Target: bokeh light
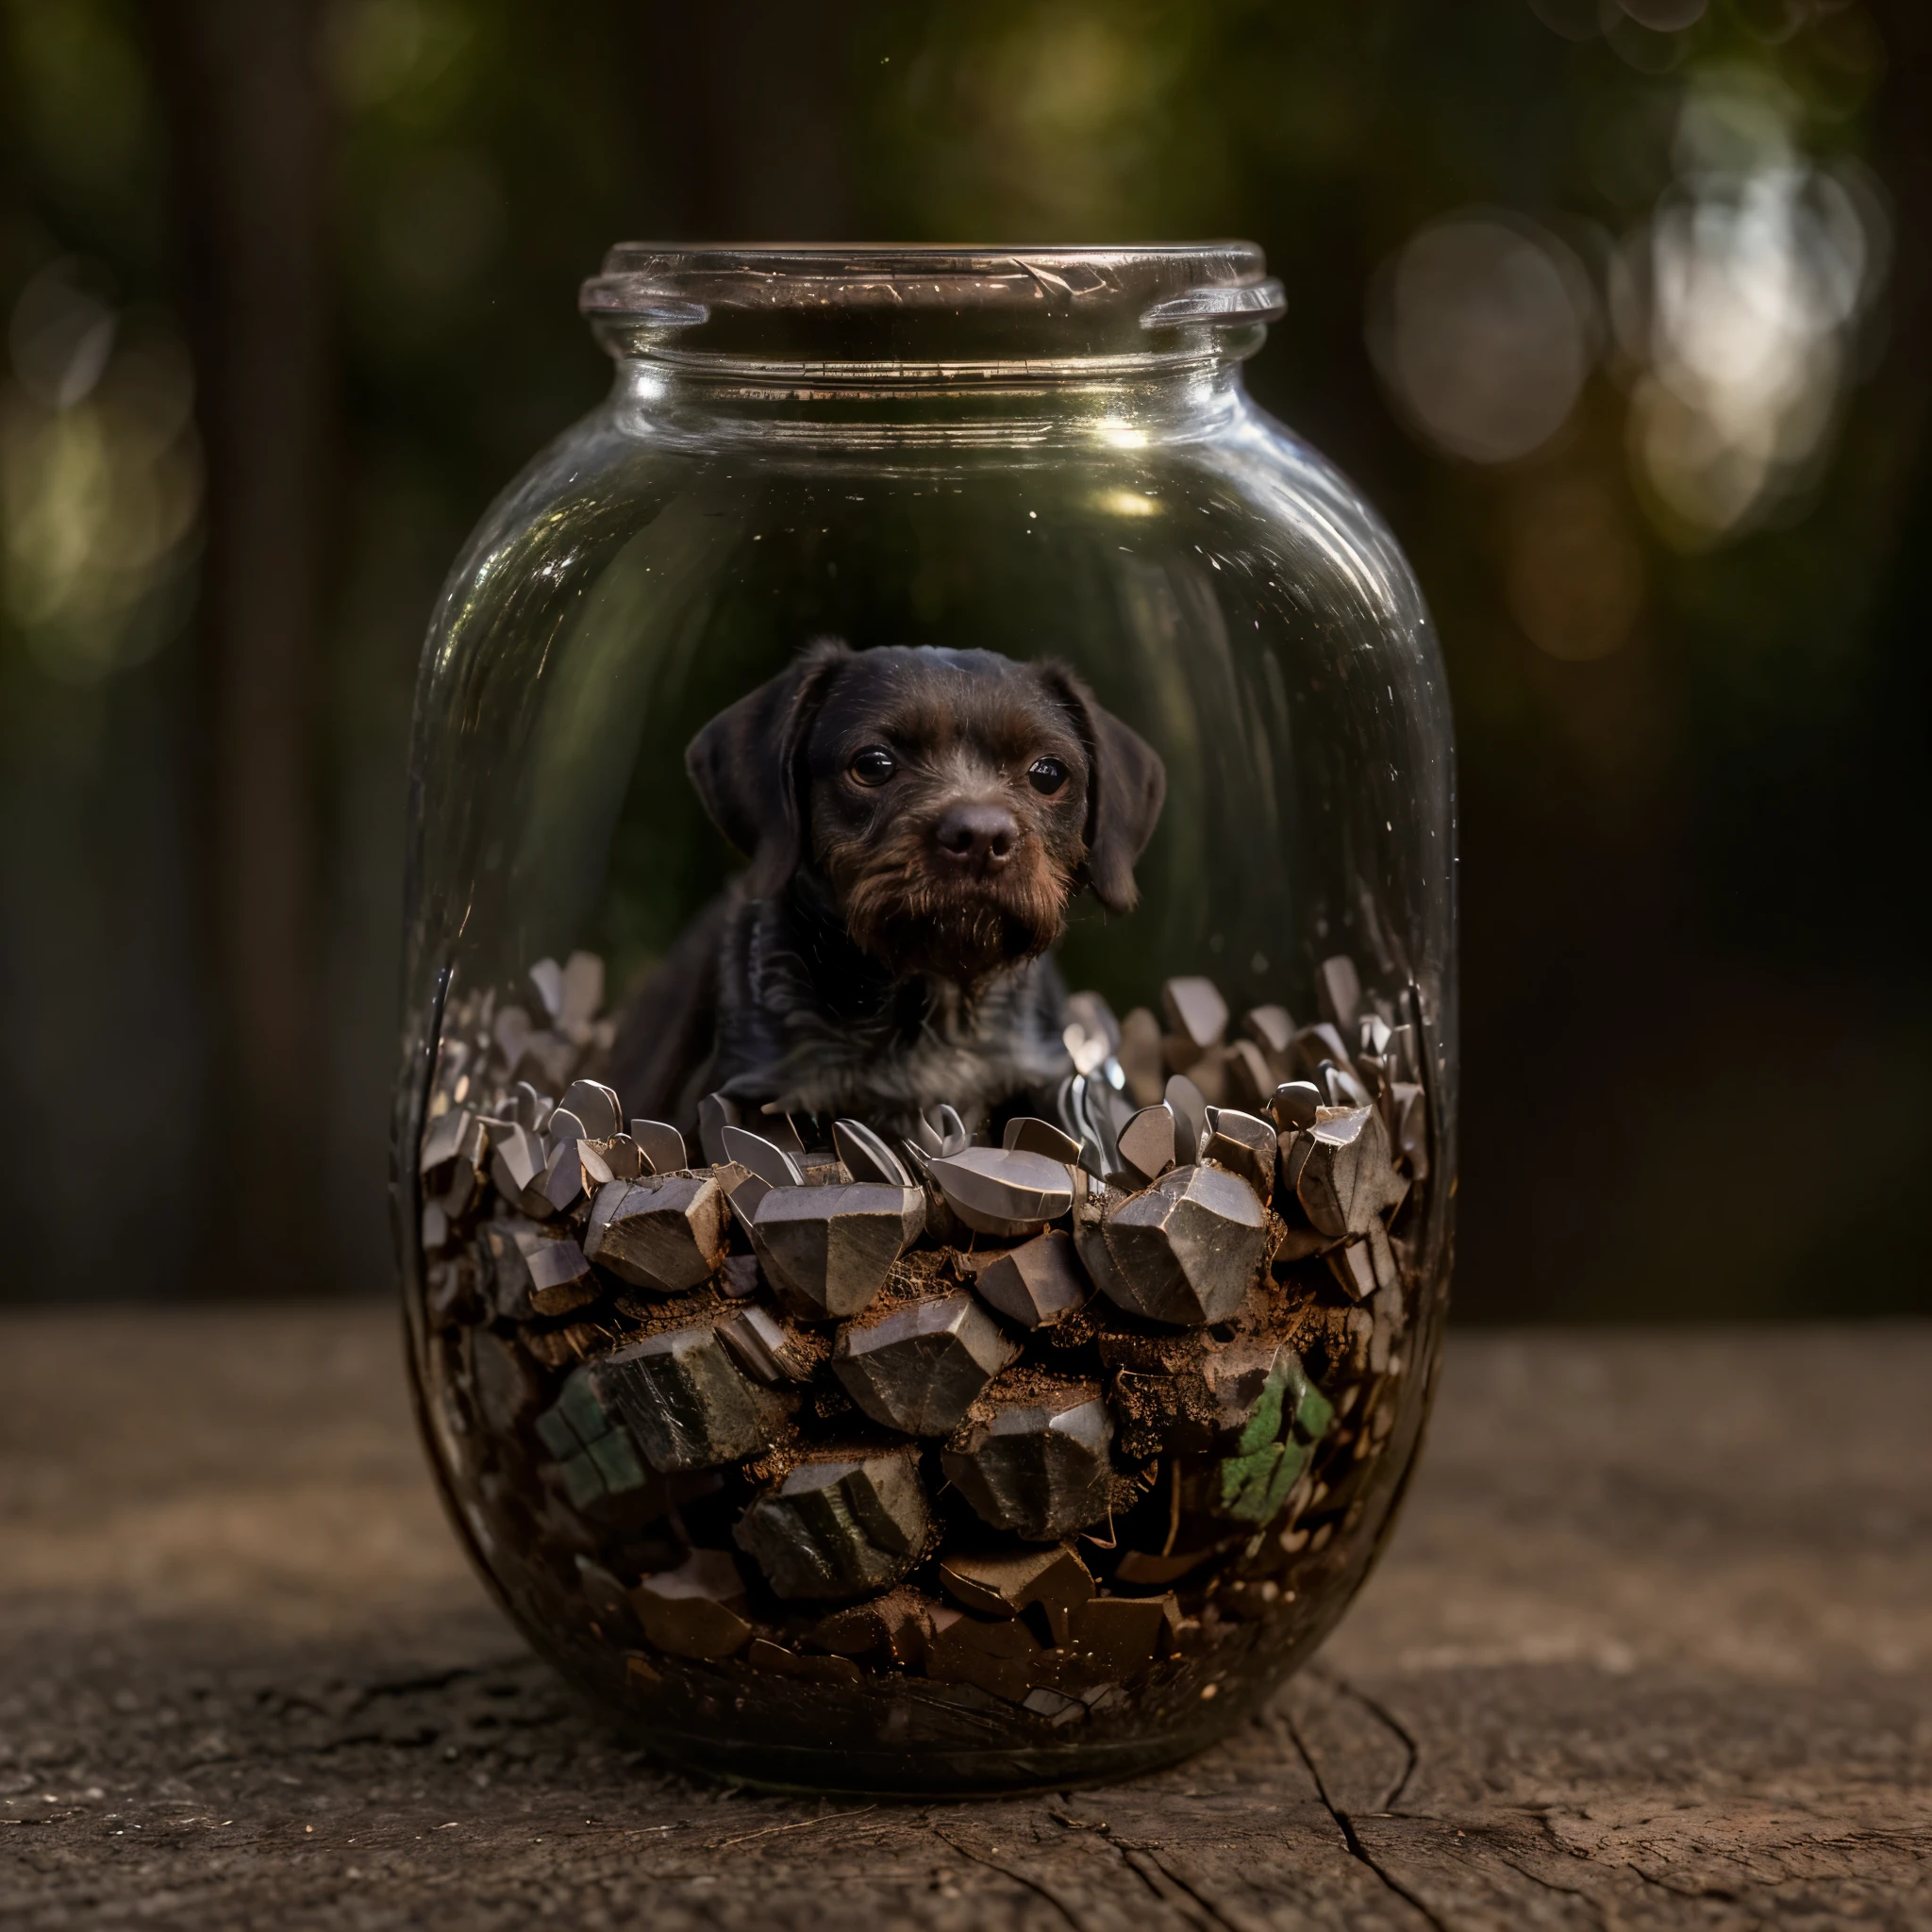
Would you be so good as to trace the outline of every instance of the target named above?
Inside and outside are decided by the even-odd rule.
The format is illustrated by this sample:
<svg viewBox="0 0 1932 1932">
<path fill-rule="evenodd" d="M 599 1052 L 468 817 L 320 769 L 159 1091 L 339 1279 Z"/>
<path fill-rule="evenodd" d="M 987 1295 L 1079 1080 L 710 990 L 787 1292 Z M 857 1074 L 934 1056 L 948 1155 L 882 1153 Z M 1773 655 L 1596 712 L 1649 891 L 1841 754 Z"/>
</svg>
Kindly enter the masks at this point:
<svg viewBox="0 0 1932 1932">
<path fill-rule="evenodd" d="M 1390 395 L 1408 424 L 1442 452 L 1480 463 L 1502 463 L 1524 457 L 1552 441 L 1570 418 L 1593 358 L 1595 305 L 1587 275 L 1572 251 L 1555 236 L 1520 216 L 1476 210 L 1432 223 L 1416 234 L 1379 274 L 1371 295 L 1370 345 Z"/>
<path fill-rule="evenodd" d="M 1701 548 L 1757 526 L 1814 481 L 1829 450 L 1859 362 L 1858 345 L 1885 280 L 1890 233 L 1882 188 L 1853 160 L 1820 164 L 1803 149 L 1804 106 L 1792 91 L 1761 67 L 1720 63 L 1688 70 L 1666 84 L 1675 104 L 1651 204 L 1608 255 L 1601 289 L 1574 250 L 1522 211 L 1468 210 L 1424 224 L 1382 268 L 1368 297 L 1367 339 L 1391 403 L 1411 432 L 1441 454 L 1479 463 L 1510 463 L 1550 448 L 1574 415 L 1597 357 L 1600 314 L 1609 310 L 1627 397 L 1626 437 L 1632 480 L 1659 534 L 1683 548 Z M 1647 32 L 1686 32 L 1701 8 L 1538 2 L 1539 15 L 1569 39 L 1603 32 L 1611 13 Z M 1586 161 L 1653 144 L 1657 129 L 1657 93 L 1634 96 L 1588 130 Z M 1593 637 L 1609 637 L 1625 599 L 1614 594 Z M 1545 623 L 1524 626 L 1557 655 L 1596 655 L 1553 644 Z M 1642 157 L 1633 154 L 1610 171 L 1629 176 Z"/>
<path fill-rule="evenodd" d="M 1840 416 L 1856 329 L 1884 278 L 1885 220 L 1878 195 L 1808 163 L 1795 143 L 1796 103 L 1758 77 L 1722 73 L 1697 82 L 1686 94 L 1677 133 L 1678 179 L 1623 250 L 1614 311 L 1623 346 L 1640 373 L 1633 386 L 1630 430 L 1633 464 L 1667 534 L 1695 544 L 1747 527 L 1808 480 Z"/>
<path fill-rule="evenodd" d="M 4 530 L 5 611 L 43 670 L 62 683 L 87 685 L 151 656 L 178 628 L 190 607 L 202 492 L 201 458 L 192 420 L 193 383 L 187 351 L 165 318 L 147 312 L 120 318 L 77 263 L 62 259 L 29 280 L 14 306 L 8 333 L 14 377 L 0 391 L 0 530 Z"/>
</svg>

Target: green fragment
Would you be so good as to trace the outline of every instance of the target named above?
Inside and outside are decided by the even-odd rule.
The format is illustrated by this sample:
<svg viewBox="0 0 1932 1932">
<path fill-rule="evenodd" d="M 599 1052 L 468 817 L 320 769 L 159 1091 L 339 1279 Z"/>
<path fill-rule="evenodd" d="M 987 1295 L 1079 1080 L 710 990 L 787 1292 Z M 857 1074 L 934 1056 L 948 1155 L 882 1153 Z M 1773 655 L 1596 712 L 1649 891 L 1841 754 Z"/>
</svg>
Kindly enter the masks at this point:
<svg viewBox="0 0 1932 1932">
<path fill-rule="evenodd" d="M 580 1441 L 588 1444 L 609 1433 L 615 1422 L 604 1406 L 592 1378 L 591 1369 L 585 1365 L 573 1373 L 552 1412 L 564 1418 Z"/>
<path fill-rule="evenodd" d="M 544 1446 L 560 1463 L 566 1489 L 574 1505 L 583 1508 L 605 1495 L 627 1492 L 641 1486 L 648 1476 L 627 1431 L 609 1415 L 599 1399 L 588 1369 L 579 1369 L 569 1378 L 558 1400 L 536 1420 L 536 1430 Z"/>
<path fill-rule="evenodd" d="M 1219 1509 L 1223 1514 L 1242 1521 L 1262 1524 L 1277 1513 L 1312 1459 L 1312 1445 L 1329 1431 L 1335 1421 L 1333 1406 L 1310 1381 L 1298 1357 L 1284 1349 L 1238 1439 L 1235 1454 L 1222 1460 L 1216 1471 Z"/>
<path fill-rule="evenodd" d="M 581 1445 L 581 1439 L 564 1411 L 561 1402 L 539 1416 L 535 1424 L 538 1435 L 546 1449 L 558 1459 L 569 1458 Z"/>
<path fill-rule="evenodd" d="M 1307 1444 L 1274 1441 L 1251 1455 L 1226 1458 L 1218 1466 L 1220 1512 L 1235 1519 L 1257 1524 L 1266 1522 L 1278 1511 L 1309 1462 L 1310 1451 Z"/>
<path fill-rule="evenodd" d="M 1237 1442 L 1237 1457 L 1252 1456 L 1276 1441 L 1282 1431 L 1284 1402 L 1290 1382 L 1289 1364 L 1294 1363 L 1294 1357 L 1285 1351 L 1270 1374 L 1254 1409 L 1242 1429 Z"/>
<path fill-rule="evenodd" d="M 1218 1469 L 1220 1508 L 1223 1513 L 1245 1520 L 1260 1520 L 1251 1513 L 1271 1486 L 1271 1480 L 1281 1458 L 1283 1445 L 1274 1441 L 1250 1454 L 1223 1459 Z"/>
<path fill-rule="evenodd" d="M 640 1487 L 646 1481 L 647 1474 L 626 1431 L 621 1428 L 614 1429 L 589 1445 L 585 1453 L 600 1474 L 604 1487 L 612 1494 L 627 1492 Z"/>
<path fill-rule="evenodd" d="M 1333 1406 L 1322 1391 L 1309 1383 L 1305 1383 L 1301 1398 L 1294 1410 L 1293 1423 L 1296 1433 L 1311 1442 L 1324 1437 L 1334 1424 L 1335 1414 Z"/>
<path fill-rule="evenodd" d="M 572 1505 L 578 1509 L 587 1509 L 608 1492 L 604 1478 L 590 1452 L 580 1452 L 561 1461 L 560 1468 L 567 1494 Z"/>
</svg>

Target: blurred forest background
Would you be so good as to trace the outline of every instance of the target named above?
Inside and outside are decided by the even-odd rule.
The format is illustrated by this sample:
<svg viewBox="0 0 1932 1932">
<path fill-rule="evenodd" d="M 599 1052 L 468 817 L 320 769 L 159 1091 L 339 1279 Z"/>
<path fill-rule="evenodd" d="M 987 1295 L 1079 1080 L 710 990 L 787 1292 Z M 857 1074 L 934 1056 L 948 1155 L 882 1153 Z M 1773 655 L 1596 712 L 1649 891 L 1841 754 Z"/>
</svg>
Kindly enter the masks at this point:
<svg viewBox="0 0 1932 1932">
<path fill-rule="evenodd" d="M 1291 308 L 1249 373 L 1257 396 L 1356 477 L 1408 546 L 1440 620 L 1458 713 L 1462 767 L 1466 1094 L 1457 1310 L 1466 1319 L 1868 1313 L 1932 1303 L 1922 1247 L 1932 1053 L 1925 992 L 1932 333 L 1932 22 L 1915 0 L 717 0 L 679 8 L 636 0 L 0 0 L 0 1111 L 15 1124 L 1 1174 L 8 1299 L 386 1291 L 386 1091 L 394 1054 L 406 733 L 418 646 L 442 573 L 475 517 L 528 456 L 600 395 L 608 370 L 574 311 L 575 286 L 617 238 L 1098 241 L 1247 234 L 1264 244 Z"/>
</svg>

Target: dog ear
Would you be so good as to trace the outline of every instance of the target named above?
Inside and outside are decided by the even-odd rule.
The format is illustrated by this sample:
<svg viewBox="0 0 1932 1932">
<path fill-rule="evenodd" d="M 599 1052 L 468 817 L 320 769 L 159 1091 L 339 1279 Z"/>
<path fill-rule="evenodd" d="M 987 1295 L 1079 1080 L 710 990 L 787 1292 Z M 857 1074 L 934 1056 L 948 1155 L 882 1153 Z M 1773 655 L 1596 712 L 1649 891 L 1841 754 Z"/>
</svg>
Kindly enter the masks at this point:
<svg viewBox="0 0 1932 1932">
<path fill-rule="evenodd" d="M 1095 896 L 1108 910 L 1124 913 L 1131 909 L 1139 894 L 1132 868 L 1153 835 L 1164 803 L 1166 777 L 1162 759 L 1143 739 L 1099 705 L 1084 683 L 1065 665 L 1050 661 L 1039 667 L 1049 687 L 1074 716 L 1090 758 L 1085 876 Z"/>
<path fill-rule="evenodd" d="M 790 667 L 713 718 L 692 740 L 686 750 L 686 770 L 708 815 L 726 839 L 752 861 L 744 882 L 751 896 L 767 897 L 779 891 L 799 866 L 804 853 L 805 805 L 801 796 L 799 763 L 807 734 L 838 668 L 854 655 L 842 641 L 826 638 L 811 643 Z"/>
</svg>

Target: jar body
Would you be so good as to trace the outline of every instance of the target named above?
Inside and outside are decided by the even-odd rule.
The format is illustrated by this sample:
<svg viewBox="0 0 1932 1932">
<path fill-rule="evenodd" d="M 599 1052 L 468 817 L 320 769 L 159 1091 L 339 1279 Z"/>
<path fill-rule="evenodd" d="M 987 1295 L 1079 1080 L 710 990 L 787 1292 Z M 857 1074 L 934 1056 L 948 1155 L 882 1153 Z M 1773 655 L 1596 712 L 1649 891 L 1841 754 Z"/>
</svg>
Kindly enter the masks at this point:
<svg viewBox="0 0 1932 1932">
<path fill-rule="evenodd" d="M 1448 1283 L 1455 1150 L 1454 831 L 1449 713 L 1426 614 L 1393 541 L 1336 473 L 1253 408 L 1219 363 L 1057 418 L 1054 400 L 934 420 L 915 399 L 774 432 L 769 409 L 627 358 L 610 398 L 505 495 L 452 579 L 424 660 L 413 765 L 407 1042 L 395 1113 L 395 1190 L 410 1359 L 430 1458 L 476 1563 L 532 1642 L 659 1756 L 727 1777 L 844 1790 L 948 1791 L 1116 1777 L 1193 1750 L 1245 1716 L 1333 1625 L 1385 1535 L 1426 1409 Z M 1000 833 L 874 797 L 1044 708 L 1059 758 L 1016 751 L 1017 859 L 1052 816 L 1047 779 L 1088 794 L 1039 890 L 1059 896 L 1052 939 L 961 965 L 977 927 L 923 920 L 923 868 L 1001 867 Z M 803 994 L 767 955 L 803 947 L 827 1078 L 791 1031 L 782 1079 L 756 1065 Z M 834 771 L 796 762 L 835 723 L 892 755 Z"/>
</svg>

